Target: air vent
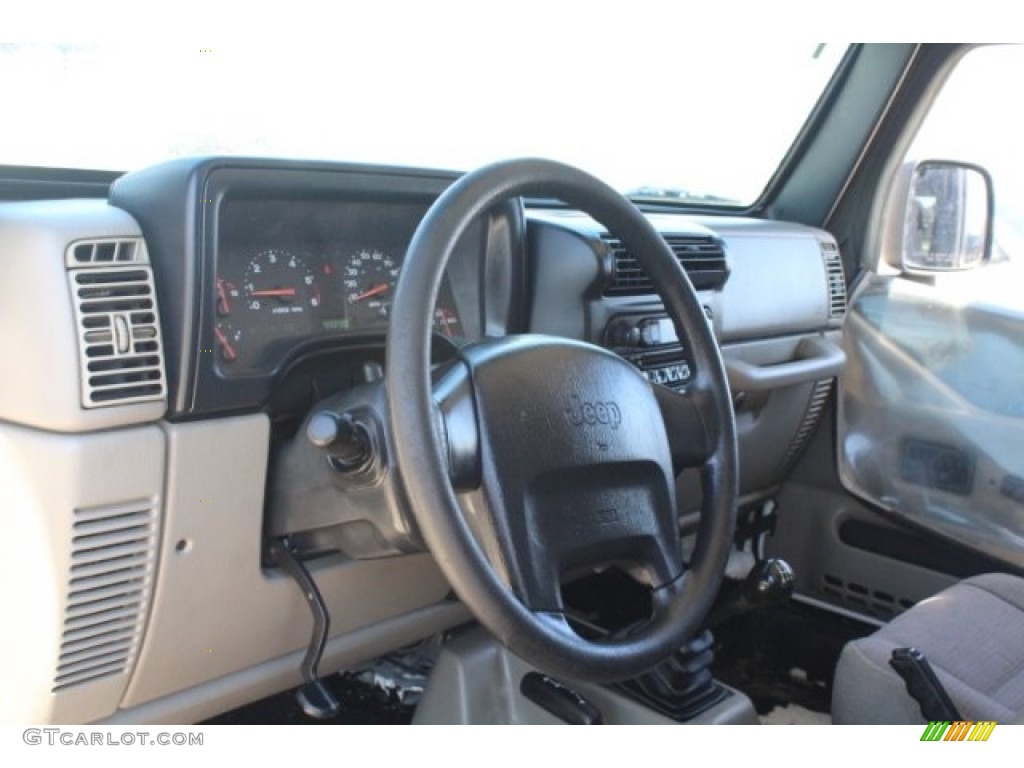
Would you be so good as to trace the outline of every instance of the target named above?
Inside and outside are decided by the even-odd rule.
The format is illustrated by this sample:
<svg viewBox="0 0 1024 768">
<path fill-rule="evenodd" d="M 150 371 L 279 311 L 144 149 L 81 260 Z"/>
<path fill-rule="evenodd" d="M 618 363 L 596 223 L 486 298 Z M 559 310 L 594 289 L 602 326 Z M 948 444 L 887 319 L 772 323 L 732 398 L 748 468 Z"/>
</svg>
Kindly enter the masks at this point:
<svg viewBox="0 0 1024 768">
<path fill-rule="evenodd" d="M 914 602 L 904 597 L 899 596 L 852 581 L 845 581 L 834 574 L 825 574 L 819 588 L 821 594 L 835 602 L 843 604 L 857 611 L 888 620 L 914 606 Z"/>
<path fill-rule="evenodd" d="M 152 503 L 147 499 L 120 505 L 75 510 L 74 516 L 70 575 L 61 649 L 53 688 L 55 692 L 104 678 L 125 673 L 133 663 L 141 631 L 153 570 L 155 539 L 155 516 Z"/>
<path fill-rule="evenodd" d="M 82 407 L 90 408 L 162 399 L 167 393 L 152 271 L 148 265 L 108 267 L 104 263 L 69 271 L 79 335 Z M 68 250 L 72 253 L 85 246 L 79 243 Z M 91 244 L 97 250 L 109 241 Z M 143 250 L 140 243 L 135 245 L 136 254 Z"/>
<path fill-rule="evenodd" d="M 846 312 L 847 300 L 846 286 L 842 263 L 838 247 L 833 241 L 821 241 L 821 249 L 826 271 L 829 295 L 829 319 L 832 325 L 840 325 Z"/>
<path fill-rule="evenodd" d="M 722 242 L 710 236 L 674 235 L 663 235 L 697 290 L 716 290 L 722 287 L 728 278 L 728 268 Z M 606 235 L 601 237 L 609 248 L 612 260 L 612 271 L 605 295 L 641 295 L 654 293 L 653 284 L 634 257 L 627 251 L 619 240 Z"/>
<path fill-rule="evenodd" d="M 116 239 L 80 242 L 72 245 L 69 249 L 69 266 L 96 264 L 131 263 L 145 259 L 141 242 L 136 238 L 131 239 Z"/>
</svg>

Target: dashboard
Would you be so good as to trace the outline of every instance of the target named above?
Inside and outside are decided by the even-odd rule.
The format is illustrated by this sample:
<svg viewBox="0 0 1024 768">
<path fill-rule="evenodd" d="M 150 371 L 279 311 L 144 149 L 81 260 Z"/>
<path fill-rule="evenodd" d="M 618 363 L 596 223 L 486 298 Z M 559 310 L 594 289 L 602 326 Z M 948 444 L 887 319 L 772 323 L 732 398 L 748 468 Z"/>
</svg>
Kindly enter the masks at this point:
<svg viewBox="0 0 1024 768">
<path fill-rule="evenodd" d="M 336 496 L 337 482 L 293 482 L 316 457 L 301 440 L 309 419 L 323 403 L 345 401 L 349 410 L 377 413 L 365 431 L 386 438 L 386 405 L 376 396 L 350 395 L 383 378 L 385 344 L 397 280 L 415 230 L 433 202 L 459 176 L 440 171 L 262 159 L 210 158 L 173 162 L 124 176 L 112 186 L 109 203 L 132 214 L 145 232 L 164 323 L 169 422 L 199 421 L 232 414 L 265 413 L 272 424 L 266 531 L 303 537 L 317 553 L 337 547 L 355 558 L 422 549 L 413 521 L 402 510 L 400 482 L 387 480 L 392 498 L 366 519 Z M 834 342 L 846 303 L 839 248 L 828 233 L 799 225 L 737 217 L 700 217 L 664 210 L 647 212 L 692 281 L 727 365 L 740 435 L 741 491 L 751 504 L 778 485 L 812 433 L 843 355 Z M 461 237 L 442 276 L 432 317 L 434 362 L 457 358 L 461 346 L 489 337 L 526 332 L 576 339 L 607 348 L 635 365 L 653 384 L 684 392 L 699 375 L 687 339 L 678 337 L 650 281 L 621 242 L 590 216 L 551 203 L 514 199 L 485 212 Z M 352 546 L 348 527 L 365 524 L 373 531 L 373 543 Z M 689 510 L 699 506 L 699 490 L 681 493 Z"/>
<path fill-rule="evenodd" d="M 229 706 L 296 684 L 309 635 L 308 605 L 267 546 L 286 538 L 309 563 L 331 619 L 323 668 L 342 669 L 468 620 L 418 533 L 394 458 L 381 379 L 395 285 L 417 226 L 431 205 L 459 176 L 443 171 L 276 160 L 214 157 L 176 160 L 119 177 L 105 199 L 62 199 L 0 204 L 0 252 L 9 278 L 0 284 L 0 334 L 9 341 L 0 363 L 0 464 L 11 469 L 5 488 L 20 526 L 0 558 L 16 574 L 51 565 L 34 590 L 15 594 L 11 612 L 27 618 L 13 644 L 4 678 L 30 695 L 19 697 L 20 718 L 49 722 L 200 719 Z M 738 427 L 742 512 L 772 497 L 816 427 L 839 363 L 833 350 L 846 302 L 838 244 L 825 231 L 778 221 L 646 211 L 694 283 L 726 365 Z M 434 361 L 441 367 L 479 339 L 521 333 L 547 334 L 600 345 L 634 363 L 654 385 L 684 391 L 701 372 L 636 260 L 602 225 L 582 213 L 542 201 L 514 199 L 484 212 L 450 254 L 431 319 Z M 79 640 L 78 622 L 92 588 L 100 589 L 117 617 Z M 339 414 L 348 415 L 349 448 L 372 449 L 372 460 L 324 455 Z M 700 501 L 700 485 L 690 469 L 678 478 L 681 530 Z"/>
<path fill-rule="evenodd" d="M 319 398 L 381 377 L 390 308 L 407 247 L 428 207 L 459 176 L 441 171 L 237 158 L 209 158 L 175 161 L 123 176 L 111 188 L 110 204 L 129 212 L 145 231 L 163 318 L 170 421 L 196 420 L 222 414 L 265 410 L 290 433 Z M 634 363 L 655 383 L 682 391 L 695 374 L 685 339 L 677 339 L 657 296 L 632 257 L 598 222 L 569 209 L 511 200 L 488 212 L 465 233 L 449 260 L 432 317 L 437 361 L 456 354 L 459 346 L 491 336 L 530 331 L 578 339 L 607 347 Z M 846 299 L 836 242 L 826 232 L 796 225 L 734 217 L 694 217 L 666 211 L 648 214 L 690 275 L 727 361 L 738 356 L 740 366 L 798 362 L 801 336 L 838 329 Z M 744 385 L 742 395 L 760 421 L 767 393 Z"/>
</svg>

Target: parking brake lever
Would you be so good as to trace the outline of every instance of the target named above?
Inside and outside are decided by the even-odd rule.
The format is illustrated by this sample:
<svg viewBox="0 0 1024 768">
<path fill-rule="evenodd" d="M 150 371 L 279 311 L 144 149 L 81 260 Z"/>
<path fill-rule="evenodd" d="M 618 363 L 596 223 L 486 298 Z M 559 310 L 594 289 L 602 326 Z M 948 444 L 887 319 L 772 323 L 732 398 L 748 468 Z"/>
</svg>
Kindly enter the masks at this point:
<svg viewBox="0 0 1024 768">
<path fill-rule="evenodd" d="M 317 669 L 327 641 L 330 619 L 323 599 L 308 569 L 294 556 L 288 536 L 270 542 L 270 553 L 279 565 L 293 578 L 300 588 L 313 616 L 314 622 L 313 632 L 301 668 L 305 684 L 296 691 L 296 699 L 305 714 L 309 717 L 317 719 L 328 719 L 336 716 L 339 710 L 339 703 L 321 680 Z"/>
</svg>

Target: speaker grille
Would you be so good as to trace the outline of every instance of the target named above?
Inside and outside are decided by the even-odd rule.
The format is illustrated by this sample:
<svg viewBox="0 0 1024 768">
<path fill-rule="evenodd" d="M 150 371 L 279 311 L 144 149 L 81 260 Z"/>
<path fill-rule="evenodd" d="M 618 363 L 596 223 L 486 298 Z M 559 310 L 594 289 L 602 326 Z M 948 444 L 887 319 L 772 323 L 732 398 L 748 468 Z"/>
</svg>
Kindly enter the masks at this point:
<svg viewBox="0 0 1024 768">
<path fill-rule="evenodd" d="M 75 510 L 72 537 L 72 552 L 62 644 L 53 688 L 55 692 L 102 678 L 125 673 L 133 661 L 142 627 L 155 558 L 155 510 L 150 499 L 118 505 Z"/>
</svg>

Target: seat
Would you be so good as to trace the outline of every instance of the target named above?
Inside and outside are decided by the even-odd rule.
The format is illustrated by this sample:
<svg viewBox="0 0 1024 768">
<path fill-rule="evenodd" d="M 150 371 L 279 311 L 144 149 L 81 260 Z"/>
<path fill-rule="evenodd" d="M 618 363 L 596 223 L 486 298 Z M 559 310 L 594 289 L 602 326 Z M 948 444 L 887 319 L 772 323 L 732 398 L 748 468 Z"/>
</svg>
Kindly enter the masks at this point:
<svg viewBox="0 0 1024 768">
<path fill-rule="evenodd" d="M 968 578 L 924 601 L 869 636 L 848 643 L 840 656 L 833 689 L 833 721 L 838 724 L 925 723 L 916 702 L 908 693 L 902 680 L 888 664 L 895 648 L 913 646 L 924 652 L 937 676 L 964 719 L 1015 722 L 1024 712 L 1024 578 L 995 573 Z"/>
</svg>

